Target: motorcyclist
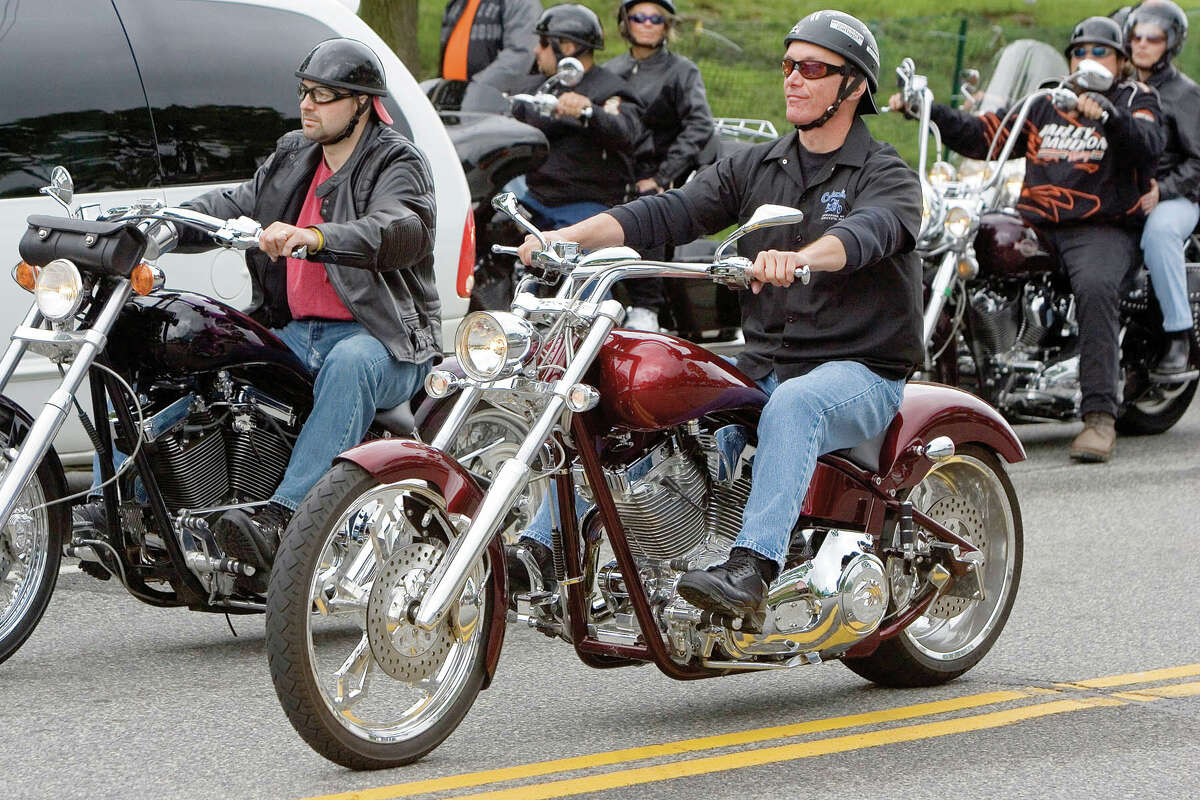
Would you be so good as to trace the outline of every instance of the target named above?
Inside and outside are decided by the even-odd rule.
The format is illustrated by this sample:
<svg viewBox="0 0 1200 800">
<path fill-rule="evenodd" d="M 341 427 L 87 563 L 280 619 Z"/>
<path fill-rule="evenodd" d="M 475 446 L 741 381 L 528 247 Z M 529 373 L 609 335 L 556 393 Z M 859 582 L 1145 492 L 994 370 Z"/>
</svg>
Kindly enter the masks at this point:
<svg viewBox="0 0 1200 800">
<path fill-rule="evenodd" d="M 1151 378 L 1162 383 L 1177 383 L 1195 377 L 1188 364 L 1194 324 L 1188 301 L 1184 252 L 1185 244 L 1200 218 L 1200 86 L 1171 63 L 1179 55 L 1187 35 L 1188 18 L 1177 5 L 1169 0 L 1151 0 L 1132 10 L 1125 19 L 1124 33 L 1138 77 L 1159 92 L 1166 141 L 1150 191 L 1141 199 L 1142 209 L 1148 215 L 1140 241 L 1156 295 L 1162 309 L 1166 346 Z"/>
<path fill-rule="evenodd" d="M 633 89 L 611 71 L 594 63 L 594 52 L 604 46 L 603 27 L 594 12 L 582 5 L 566 4 L 548 7 L 533 29 L 539 38 L 535 52 L 538 74 L 525 88 L 531 92 L 557 71 L 559 60 L 569 55 L 581 61 L 585 75 L 575 87 L 559 95 L 557 107 L 552 117 L 545 117 L 523 103 L 514 104 L 514 117 L 544 131 L 549 144 L 549 156 L 537 169 L 507 185 L 534 214 L 539 227 L 562 227 L 615 205 L 626 199 L 634 182 L 634 152 L 644 133 L 641 123 L 642 105 Z"/>
<path fill-rule="evenodd" d="M 1077 303 L 1083 429 L 1072 442 L 1068 454 L 1079 462 L 1107 461 L 1114 453 L 1119 392 L 1119 289 L 1135 261 L 1134 236 L 1143 218 L 1139 197 L 1147 190 L 1164 139 L 1157 93 L 1143 84 L 1118 78 L 1106 93 L 1082 92 L 1075 111 L 1062 111 L 1044 96 L 1034 102 L 1011 155 L 1026 158 L 1026 175 L 1017 210 L 1043 233 L 1055 247 Z M 1065 51 L 1073 73 L 1085 59 L 1100 63 L 1119 78 L 1127 73 L 1127 56 L 1120 27 L 1108 17 L 1089 17 L 1076 25 Z M 948 147 L 970 158 L 985 158 L 993 139 L 1009 135 L 1009 122 L 1001 132 L 1004 111 L 975 116 L 935 103 L 931 115 Z M 888 101 L 891 110 L 903 110 L 904 99 L 897 93 Z"/>
<path fill-rule="evenodd" d="M 921 357 L 921 271 L 913 249 L 921 218 L 919 179 L 890 146 L 874 140 L 860 116 L 877 112 L 871 93 L 877 88 L 880 55 L 873 35 L 863 23 L 846 13 L 826 10 L 803 17 L 784 38 L 783 82 L 787 118 L 798 130 L 772 142 L 763 143 L 715 163 L 678 189 L 640 199 L 546 236 L 552 241 L 573 240 L 588 248 L 627 243 L 636 249 L 666 243 L 682 243 L 745 220 L 763 203 L 791 205 L 805 212 L 803 223 L 763 229 L 739 239 L 738 251 L 753 260 L 754 287 L 741 297 L 746 345 L 736 363 L 771 396 L 760 418 L 751 494 L 744 511 L 741 532 L 724 564 L 685 573 L 677 584 L 681 595 L 698 607 L 754 624 L 762 619 L 766 587 L 782 567 L 818 456 L 871 438 L 887 428 L 900 406 L 905 380 Z M 533 525 L 523 540 L 540 564 L 549 555 L 548 529 Z M 792 285 L 796 269 L 806 265 L 814 272 L 809 286 Z M 526 262 L 539 244 L 530 236 L 520 248 Z"/>
<path fill-rule="evenodd" d="M 629 50 L 604 65 L 626 80 L 638 94 L 645 109 L 642 122 L 651 134 L 650 146 L 639 150 L 636 168 L 638 194 L 659 193 L 681 183 L 699 165 L 701 153 L 713 135 L 714 127 L 702 76 L 698 67 L 690 60 L 669 50 L 668 43 L 673 37 L 676 23 L 676 8 L 673 0 L 624 0 L 618 8 L 617 19 L 621 35 L 630 45 Z M 659 330 L 659 313 L 665 303 L 663 280 L 659 278 L 628 280 L 626 286 L 632 305 L 625 323 L 628 329 Z M 647 258 L 668 257 L 665 252 L 642 254 Z"/>
<path fill-rule="evenodd" d="M 382 99 L 387 95 L 382 63 L 366 44 L 341 37 L 320 42 L 296 69 L 302 130 L 286 134 L 252 179 L 234 188 L 213 190 L 183 205 L 217 217 L 249 216 L 265 224 L 259 248 L 246 252 L 254 289 L 252 315 L 269 326 L 316 376 L 313 407 L 297 438 L 283 480 L 268 503 L 251 517 L 238 510 L 225 513 L 213 531 L 226 553 L 260 568 L 250 588 L 263 592 L 279 538 L 296 508 L 338 453 L 361 441 L 377 410 L 395 407 L 412 397 L 440 351 L 440 308 L 433 271 L 435 203 L 431 170 L 422 151 L 393 128 Z M 213 246 L 202 234 L 180 234 L 195 249 Z M 308 248 L 303 260 L 289 255 L 298 247 Z"/>
<path fill-rule="evenodd" d="M 542 11 L 541 0 L 449 0 L 446 4 L 441 23 L 440 50 L 441 77 L 447 80 L 471 81 L 492 86 L 502 91 L 515 91 L 525 82 L 536 41 L 532 27 Z"/>
</svg>

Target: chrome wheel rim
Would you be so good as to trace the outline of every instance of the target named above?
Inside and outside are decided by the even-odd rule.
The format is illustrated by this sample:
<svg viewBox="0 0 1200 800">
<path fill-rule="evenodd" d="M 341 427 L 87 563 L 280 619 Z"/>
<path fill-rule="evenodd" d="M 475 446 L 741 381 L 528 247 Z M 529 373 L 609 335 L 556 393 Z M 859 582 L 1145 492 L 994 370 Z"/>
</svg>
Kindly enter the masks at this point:
<svg viewBox="0 0 1200 800">
<path fill-rule="evenodd" d="M 959 455 L 937 465 L 911 493 L 909 499 L 915 507 L 935 518 L 952 532 L 975 545 L 984 557 L 978 568 L 984 593 L 983 599 L 944 597 L 935 600 L 921 617 L 904 630 L 904 634 L 919 652 L 936 661 L 952 661 L 968 655 L 987 640 L 1000 621 L 1013 588 L 1017 551 L 1015 515 L 1003 483 L 989 465 L 969 455 Z"/>
<path fill-rule="evenodd" d="M 515 457 L 528 434 L 528 426 L 522 417 L 497 409 L 485 409 L 472 414 L 456 436 L 449 453 L 467 469 L 491 480 L 506 460 Z M 514 521 L 503 530 L 502 534 L 506 542 L 515 543 L 518 537 L 530 524 L 547 491 L 545 481 L 529 481 L 514 508 Z"/>
<path fill-rule="evenodd" d="M 339 724 L 361 739 L 386 744 L 409 740 L 432 728 L 448 713 L 465 688 L 482 643 L 480 620 L 486 606 L 484 565 L 475 567 L 457 604 L 434 632 L 415 631 L 402 612 L 457 532 L 439 497 L 418 481 L 381 485 L 357 497 L 328 531 L 308 586 L 307 644 L 310 670 L 324 705 Z"/>
<path fill-rule="evenodd" d="M 48 509 L 42 506 L 46 499 L 44 489 L 35 475 L 26 483 L 6 524 L 0 532 L 0 641 L 6 639 L 25 618 L 36 600 L 46 577 L 44 573 L 50 544 L 50 523 Z"/>
<path fill-rule="evenodd" d="M 1179 384 L 1167 385 L 1151 384 L 1134 402 L 1132 406 L 1144 415 L 1153 416 L 1165 411 L 1190 387 L 1193 382 L 1187 382 Z"/>
</svg>

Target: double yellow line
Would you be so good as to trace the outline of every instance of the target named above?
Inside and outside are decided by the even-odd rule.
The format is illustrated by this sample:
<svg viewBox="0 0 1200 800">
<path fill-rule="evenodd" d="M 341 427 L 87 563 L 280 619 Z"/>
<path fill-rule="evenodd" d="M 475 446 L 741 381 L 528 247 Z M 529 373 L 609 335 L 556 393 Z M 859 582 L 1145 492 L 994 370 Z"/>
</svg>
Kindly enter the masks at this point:
<svg viewBox="0 0 1200 800">
<path fill-rule="evenodd" d="M 458 800 L 484 798 L 523 800 L 562 797 L 893 744 L 1001 727 L 1037 718 L 1081 710 L 1200 695 L 1200 681 L 1113 692 L 1102 690 L 1200 676 L 1200 663 L 1176 667 L 1056 684 L 1054 689 L 1038 688 L 989 692 L 954 699 L 909 705 L 885 710 L 572 757 L 324 796 L 308 800 L 387 800 L 478 787 L 643 760 L 662 758 L 962 711 L 1049 695 L 1061 698 L 978 714 L 859 733 L 695 758 L 465 795 L 453 795 Z"/>
</svg>

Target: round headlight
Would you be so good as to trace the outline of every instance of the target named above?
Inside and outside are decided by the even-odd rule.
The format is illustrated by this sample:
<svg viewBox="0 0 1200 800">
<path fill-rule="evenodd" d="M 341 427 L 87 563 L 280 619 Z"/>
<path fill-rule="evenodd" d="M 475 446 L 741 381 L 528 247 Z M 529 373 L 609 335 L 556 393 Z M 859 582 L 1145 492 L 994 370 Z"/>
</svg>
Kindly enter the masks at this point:
<svg viewBox="0 0 1200 800">
<path fill-rule="evenodd" d="M 467 375 L 476 381 L 493 381 L 512 374 L 523 365 L 534 352 L 536 333 L 528 321 L 507 312 L 475 312 L 467 316 L 460 325 L 456 337 L 456 354 L 462 368 Z"/>
<path fill-rule="evenodd" d="M 61 322 L 71 317 L 78 309 L 82 302 L 84 294 L 81 275 L 73 263 L 65 259 L 57 259 L 52 261 L 39 271 L 34 288 L 36 303 L 42 315 L 54 322 Z"/>
<path fill-rule="evenodd" d="M 959 171 L 959 178 L 967 188 L 979 188 L 990 178 L 992 173 L 991 168 L 987 162 L 975 160 L 965 160 Z"/>
<path fill-rule="evenodd" d="M 964 237 L 969 233 L 972 223 L 972 216 L 967 210 L 961 207 L 954 207 L 949 210 L 944 223 L 946 231 L 952 236 L 956 238 L 960 238 Z"/>
<path fill-rule="evenodd" d="M 928 178 L 930 184 L 938 188 L 942 188 L 947 184 L 957 180 L 957 172 L 952 164 L 942 161 L 938 161 L 933 164 L 929 171 Z"/>
</svg>

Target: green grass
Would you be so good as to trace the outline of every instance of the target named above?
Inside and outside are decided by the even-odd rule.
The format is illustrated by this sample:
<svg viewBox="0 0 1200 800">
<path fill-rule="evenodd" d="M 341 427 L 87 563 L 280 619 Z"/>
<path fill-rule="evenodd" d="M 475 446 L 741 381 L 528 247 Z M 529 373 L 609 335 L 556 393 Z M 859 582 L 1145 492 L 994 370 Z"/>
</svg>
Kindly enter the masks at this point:
<svg viewBox="0 0 1200 800">
<path fill-rule="evenodd" d="M 880 43 L 883 71 L 877 102 L 884 103 L 894 84 L 893 70 L 903 57 L 913 57 L 920 73 L 928 75 L 936 98 L 946 103 L 950 96 L 960 24 L 966 18 L 967 31 L 964 43 L 964 67 L 977 67 L 987 80 L 995 53 L 1007 43 L 1020 38 L 1036 38 L 1056 46 L 1065 44 L 1075 22 L 1087 15 L 1108 13 L 1119 3 L 1115 0 L 987 0 L 971 3 L 948 0 L 900 0 L 888 4 L 873 0 L 844 0 L 835 6 L 867 21 Z M 711 107 L 717 116 L 771 119 L 782 133 L 787 127 L 783 114 L 782 86 L 777 64 L 782 54 L 782 37 L 798 18 L 826 4 L 764 0 L 680 0 L 680 37 L 672 49 L 696 61 L 705 77 Z M 436 75 L 440 18 L 445 3 L 435 0 L 423 0 L 420 7 L 419 36 L 423 78 Z M 915 161 L 916 139 L 913 123 L 887 115 L 869 119 L 875 137 L 893 143 L 908 160 Z M 615 16 L 616 2 L 583 2 L 598 13 L 605 26 L 607 46 L 598 59 L 601 63 L 623 51 L 625 44 L 617 34 Z M 1200 45 L 1189 43 L 1179 63 L 1191 76 L 1200 78 Z M 1200 9 L 1181 3 L 1191 16 L 1200 16 Z"/>
</svg>

